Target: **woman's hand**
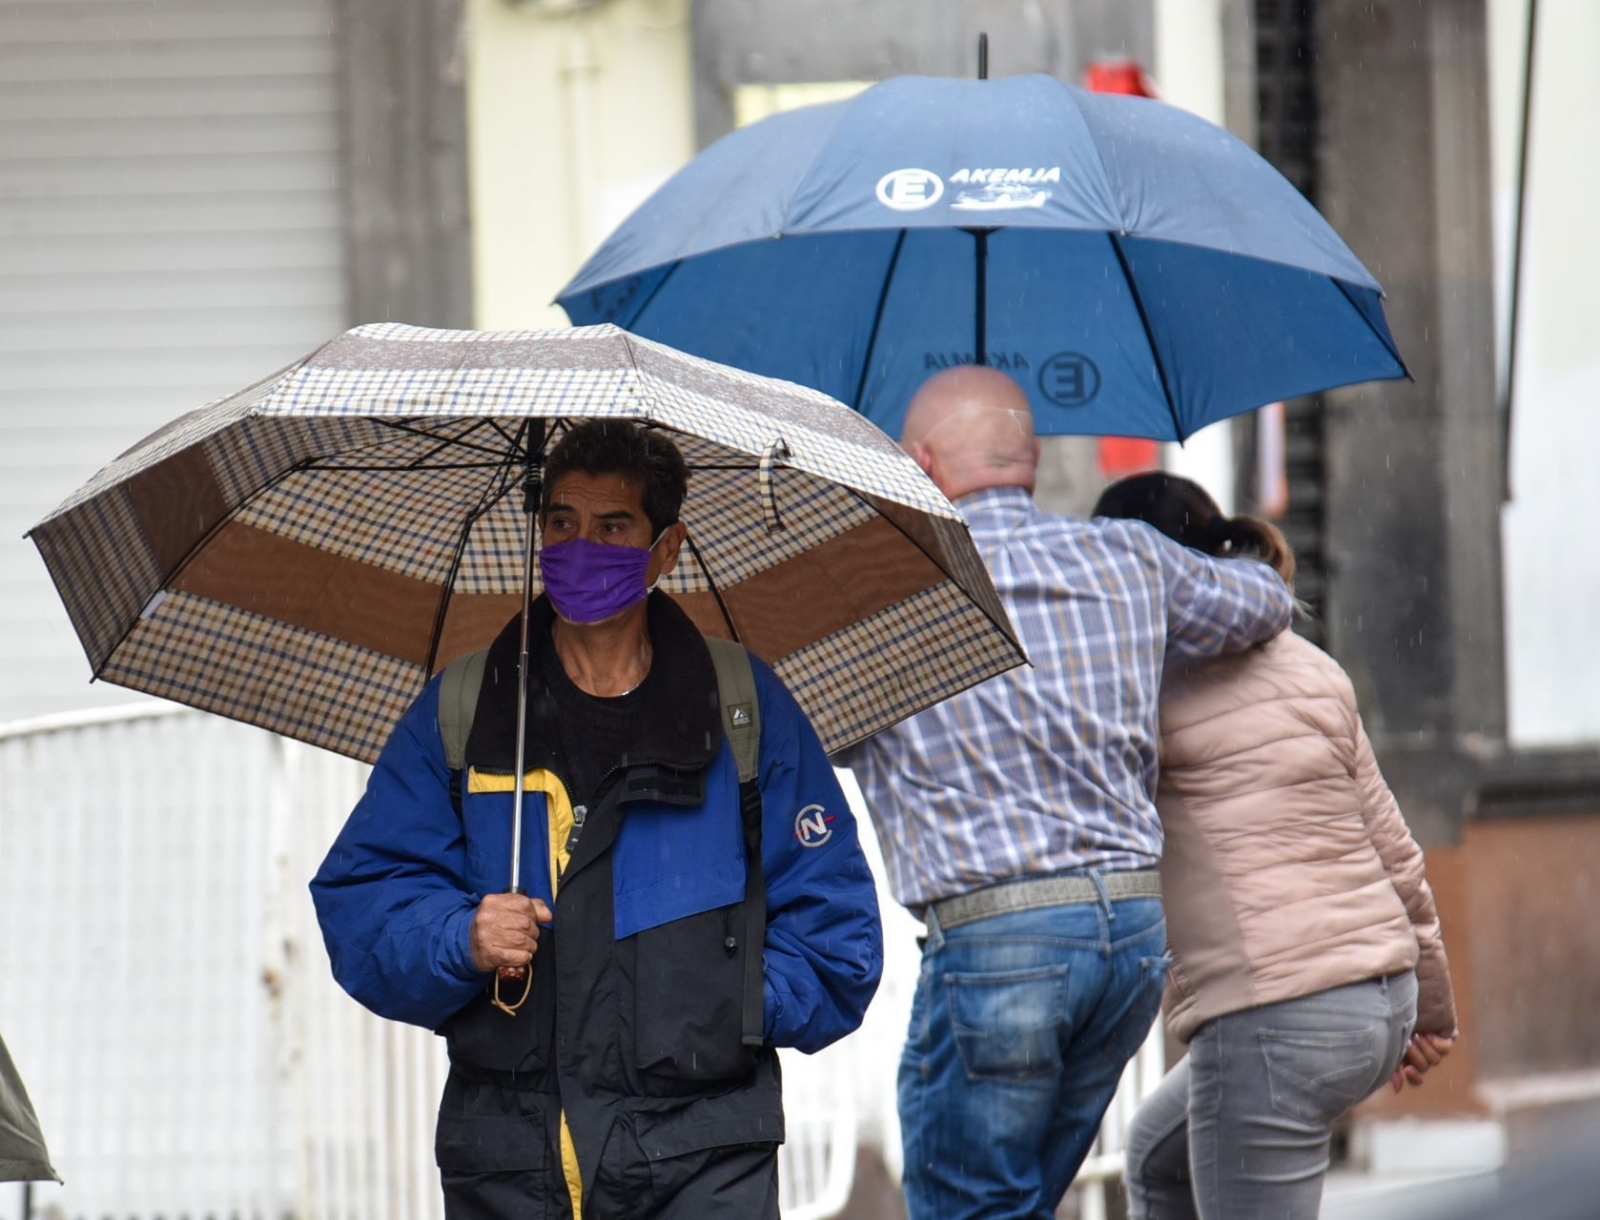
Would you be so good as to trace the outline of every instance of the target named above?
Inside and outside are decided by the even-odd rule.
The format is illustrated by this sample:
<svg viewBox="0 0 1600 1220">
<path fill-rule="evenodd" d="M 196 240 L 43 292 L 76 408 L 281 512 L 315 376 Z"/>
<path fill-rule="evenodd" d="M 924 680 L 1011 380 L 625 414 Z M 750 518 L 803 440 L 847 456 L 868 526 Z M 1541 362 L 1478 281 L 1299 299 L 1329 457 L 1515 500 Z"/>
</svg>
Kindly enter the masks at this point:
<svg viewBox="0 0 1600 1220">
<path fill-rule="evenodd" d="M 1412 1035 L 1400 1065 L 1390 1078 L 1389 1083 L 1394 1092 L 1399 1093 L 1407 1082 L 1415 1087 L 1421 1085 L 1425 1074 L 1440 1063 L 1453 1047 L 1455 1036 L 1429 1032 L 1419 1032 Z"/>
</svg>

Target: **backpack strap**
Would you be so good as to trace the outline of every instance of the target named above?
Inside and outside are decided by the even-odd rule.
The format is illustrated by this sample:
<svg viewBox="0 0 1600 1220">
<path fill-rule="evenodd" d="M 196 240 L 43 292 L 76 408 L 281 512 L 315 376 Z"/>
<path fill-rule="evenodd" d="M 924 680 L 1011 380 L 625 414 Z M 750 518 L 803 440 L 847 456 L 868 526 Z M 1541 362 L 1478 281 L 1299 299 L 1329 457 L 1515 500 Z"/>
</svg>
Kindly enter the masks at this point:
<svg viewBox="0 0 1600 1220">
<path fill-rule="evenodd" d="M 724 730 L 735 758 L 740 784 L 758 779 L 760 744 L 760 709 L 748 652 L 735 641 L 705 638 L 715 668 Z"/>
<path fill-rule="evenodd" d="M 474 718 L 486 664 L 487 648 L 455 658 L 445 668 L 441 677 L 438 716 L 438 727 L 444 749 L 446 764 L 450 771 L 450 792 L 452 805 L 459 818 L 462 810 L 462 788 L 466 749 Z"/>
<path fill-rule="evenodd" d="M 745 899 L 745 962 L 742 1016 L 742 1043 L 747 1046 L 764 1046 L 764 950 L 766 919 L 766 900 L 762 854 L 762 802 L 759 784 L 760 735 L 760 707 L 748 651 L 735 641 L 707 638 L 705 642 L 715 665 L 724 729 L 738 769 L 740 808 L 747 853 L 747 881 Z"/>
</svg>

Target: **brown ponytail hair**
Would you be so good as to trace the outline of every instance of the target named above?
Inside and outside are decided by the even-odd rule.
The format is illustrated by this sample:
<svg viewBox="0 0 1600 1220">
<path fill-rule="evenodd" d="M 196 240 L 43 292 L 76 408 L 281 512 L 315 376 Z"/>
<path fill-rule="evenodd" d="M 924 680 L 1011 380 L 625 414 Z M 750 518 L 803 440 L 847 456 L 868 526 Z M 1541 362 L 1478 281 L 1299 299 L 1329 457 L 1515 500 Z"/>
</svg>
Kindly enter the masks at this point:
<svg viewBox="0 0 1600 1220">
<path fill-rule="evenodd" d="M 1126 477 L 1106 488 L 1095 505 L 1093 516 L 1142 520 L 1181 544 L 1215 557 L 1254 557 L 1272 566 L 1287 583 L 1293 579 L 1296 566 L 1293 551 L 1279 529 L 1269 521 L 1247 514 L 1224 517 L 1214 499 L 1194 481 L 1160 471 Z"/>
</svg>

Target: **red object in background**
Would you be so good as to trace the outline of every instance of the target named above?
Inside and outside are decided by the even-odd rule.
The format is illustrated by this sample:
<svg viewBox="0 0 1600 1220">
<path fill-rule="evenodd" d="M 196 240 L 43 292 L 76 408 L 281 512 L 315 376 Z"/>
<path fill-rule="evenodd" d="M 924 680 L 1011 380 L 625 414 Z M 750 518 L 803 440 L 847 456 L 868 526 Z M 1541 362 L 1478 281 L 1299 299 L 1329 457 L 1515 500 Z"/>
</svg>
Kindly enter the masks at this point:
<svg viewBox="0 0 1600 1220">
<path fill-rule="evenodd" d="M 1101 474 L 1110 480 L 1161 468 L 1159 442 L 1143 438 L 1101 437 L 1098 442 L 1098 463 Z"/>
<path fill-rule="evenodd" d="M 1160 464 L 1159 442 L 1140 438 L 1102 437 L 1098 444 L 1098 463 L 1101 473 L 1110 480 L 1159 468 Z M 1122 94 L 1150 98 L 1157 96 L 1153 81 L 1136 60 L 1096 60 L 1086 68 L 1083 86 L 1094 92 Z"/>
<path fill-rule="evenodd" d="M 1256 460 L 1257 478 L 1256 499 L 1260 513 L 1270 519 L 1281 517 L 1288 509 L 1288 480 L 1286 460 L 1286 417 L 1284 403 L 1276 402 L 1260 408 L 1256 414 Z"/>
<path fill-rule="evenodd" d="M 1131 59 L 1092 61 L 1084 72 L 1084 87 L 1094 92 L 1123 94 L 1151 98 L 1159 97 L 1153 81 L 1137 61 Z"/>
</svg>

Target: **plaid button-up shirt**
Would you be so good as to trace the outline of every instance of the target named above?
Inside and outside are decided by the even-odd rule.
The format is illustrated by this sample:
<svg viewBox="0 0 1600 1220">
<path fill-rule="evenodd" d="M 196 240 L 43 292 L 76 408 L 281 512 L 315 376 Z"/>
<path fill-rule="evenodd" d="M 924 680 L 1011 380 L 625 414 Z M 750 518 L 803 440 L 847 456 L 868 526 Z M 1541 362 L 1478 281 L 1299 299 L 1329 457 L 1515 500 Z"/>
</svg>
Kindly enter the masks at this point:
<svg viewBox="0 0 1600 1220">
<path fill-rule="evenodd" d="M 894 895 L 911 908 L 1007 880 L 1089 867 L 1115 871 L 1156 865 L 1164 839 L 1152 798 L 1157 779 L 1159 697 L 1165 652 L 1198 658 L 1241 649 L 1284 630 L 1292 612 L 1292 595 L 1270 567 L 1252 560 L 1215 560 L 1178 545 L 1144 523 L 1110 519 L 1076 520 L 1043 513 L 1022 487 L 974 492 L 958 504 L 1032 662 L 934 706 L 848 751 L 842 761 L 855 771 L 880 838 Z"/>
</svg>

